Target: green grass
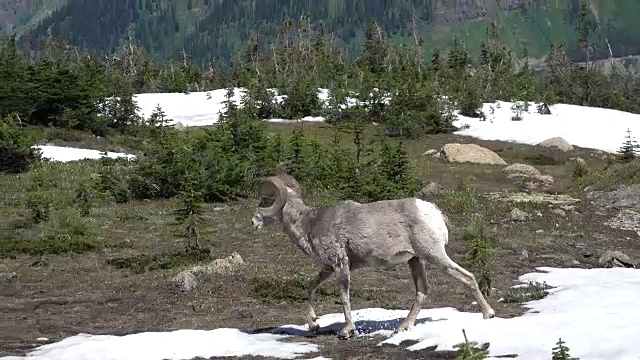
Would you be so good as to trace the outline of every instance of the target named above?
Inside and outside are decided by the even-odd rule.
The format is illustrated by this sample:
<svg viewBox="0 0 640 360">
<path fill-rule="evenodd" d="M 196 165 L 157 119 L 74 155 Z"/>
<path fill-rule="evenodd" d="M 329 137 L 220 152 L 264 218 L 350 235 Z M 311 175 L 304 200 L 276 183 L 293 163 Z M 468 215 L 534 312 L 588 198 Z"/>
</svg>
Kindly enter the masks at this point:
<svg viewBox="0 0 640 360">
<path fill-rule="evenodd" d="M 253 278 L 249 281 L 250 291 L 250 295 L 255 298 L 265 301 L 280 301 L 284 300 L 294 302 L 302 302 L 307 300 L 307 292 L 309 285 L 314 277 L 303 274 L 297 274 L 292 276 L 268 275 Z M 339 292 L 336 287 L 330 288 L 322 286 L 317 289 L 315 297 L 319 299 L 331 297 L 339 300 Z"/>
<path fill-rule="evenodd" d="M 135 255 L 114 257 L 107 260 L 107 264 L 120 269 L 126 268 L 130 269 L 137 274 L 157 270 L 161 270 L 172 269 L 205 262 L 211 259 L 211 253 L 209 249 L 204 249 L 200 251 L 188 252 L 182 250 L 169 253 L 155 254 L 139 254 Z"/>
<path fill-rule="evenodd" d="M 547 296 L 550 293 L 546 290 L 553 288 L 545 283 L 534 282 L 530 281 L 524 286 L 509 289 L 505 291 L 501 294 L 504 303 L 523 303 L 531 301 L 539 300 Z"/>
</svg>

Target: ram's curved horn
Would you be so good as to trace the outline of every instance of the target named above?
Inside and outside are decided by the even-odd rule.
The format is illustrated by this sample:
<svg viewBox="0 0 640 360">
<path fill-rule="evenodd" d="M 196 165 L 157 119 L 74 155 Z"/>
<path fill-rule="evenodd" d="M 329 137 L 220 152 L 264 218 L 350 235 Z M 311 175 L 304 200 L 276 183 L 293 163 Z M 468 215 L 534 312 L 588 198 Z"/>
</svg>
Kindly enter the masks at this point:
<svg viewBox="0 0 640 360">
<path fill-rule="evenodd" d="M 272 205 L 268 207 L 261 207 L 257 210 L 264 216 L 272 216 L 282 209 L 286 203 L 287 199 L 287 188 L 284 182 L 280 178 L 276 177 L 268 177 L 263 179 L 262 178 L 261 192 L 261 196 L 264 197 L 274 198 L 274 201 Z"/>
</svg>

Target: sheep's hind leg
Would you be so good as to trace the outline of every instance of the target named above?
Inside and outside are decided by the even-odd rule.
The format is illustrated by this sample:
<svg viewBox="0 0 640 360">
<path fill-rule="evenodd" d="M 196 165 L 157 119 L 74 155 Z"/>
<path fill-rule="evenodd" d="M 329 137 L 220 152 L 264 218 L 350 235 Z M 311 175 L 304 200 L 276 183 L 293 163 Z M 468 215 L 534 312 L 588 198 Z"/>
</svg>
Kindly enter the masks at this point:
<svg viewBox="0 0 640 360">
<path fill-rule="evenodd" d="M 473 274 L 466 270 L 449 258 L 443 247 L 430 257 L 440 265 L 444 267 L 448 274 L 462 282 L 472 293 L 481 309 L 484 319 L 489 319 L 495 317 L 495 312 L 488 303 L 482 294 L 475 278 Z"/>
<path fill-rule="evenodd" d="M 328 267 L 324 267 L 318 274 L 317 277 L 313 280 L 308 289 L 307 299 L 308 301 L 308 312 L 307 319 L 309 331 L 311 334 L 315 334 L 319 330 L 319 326 L 316 322 L 317 318 L 315 311 L 313 307 L 313 303 L 316 291 L 319 286 L 331 277 L 334 273 L 332 269 Z"/>
<path fill-rule="evenodd" d="M 416 257 L 412 257 L 408 262 L 416 290 L 416 297 L 405 320 L 400 324 L 395 332 L 396 333 L 407 330 L 414 325 L 418 314 L 421 309 L 422 303 L 428 290 L 428 284 L 426 270 L 424 261 Z"/>
<path fill-rule="evenodd" d="M 351 313 L 349 290 L 350 284 L 350 272 L 348 264 L 342 264 L 336 271 L 336 276 L 338 284 L 340 288 L 340 296 L 343 308 L 343 311 L 345 319 L 345 326 L 340 331 L 338 335 L 339 339 L 347 339 L 355 334 L 355 325 L 352 320 Z"/>
</svg>

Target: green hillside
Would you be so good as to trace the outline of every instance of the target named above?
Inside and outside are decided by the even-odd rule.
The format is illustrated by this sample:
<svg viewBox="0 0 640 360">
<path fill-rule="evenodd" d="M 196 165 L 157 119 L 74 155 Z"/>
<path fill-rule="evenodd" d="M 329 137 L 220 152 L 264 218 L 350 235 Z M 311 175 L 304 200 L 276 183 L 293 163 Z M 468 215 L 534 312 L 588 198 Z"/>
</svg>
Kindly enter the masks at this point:
<svg viewBox="0 0 640 360">
<path fill-rule="evenodd" d="M 288 18 L 297 19 L 308 12 L 317 28 L 321 23 L 326 33 L 334 33 L 353 55 L 361 46 L 369 19 L 376 19 L 384 31 L 394 39 L 394 43 L 413 42 L 412 23 L 424 43 L 425 52 L 450 44 L 454 36 L 458 35 L 473 53 L 478 50 L 488 22 L 498 22 L 502 37 L 516 53 L 522 55 L 526 49 L 531 58 L 542 58 L 548 51 L 550 42 L 565 45 L 570 58 L 582 60 L 576 48 L 578 33 L 575 29 L 581 0 L 548 0 L 498 1 L 498 5 L 484 6 L 488 2 L 477 0 L 461 6 L 452 0 L 435 1 L 427 0 L 389 0 L 378 2 L 367 0 L 331 0 L 314 2 L 293 0 L 85 0 L 48 0 L 57 7 L 49 16 L 43 10 L 33 13 L 34 17 L 23 22 L 28 26 L 23 27 L 22 43 L 37 49 L 37 39 L 46 34 L 48 28 L 70 40 L 73 44 L 85 47 L 98 54 L 110 53 L 123 41 L 133 40 L 152 54 L 156 59 L 181 58 L 183 50 L 196 62 L 203 65 L 214 55 L 223 63 L 243 46 L 249 32 L 259 24 L 260 39 L 263 46 L 276 39 L 281 22 Z M 585 0 L 588 7 L 594 58 L 617 57 L 640 54 L 640 38 L 635 33 L 640 27 L 640 2 L 633 0 Z M 45 0 L 33 1 L 34 6 Z"/>
</svg>

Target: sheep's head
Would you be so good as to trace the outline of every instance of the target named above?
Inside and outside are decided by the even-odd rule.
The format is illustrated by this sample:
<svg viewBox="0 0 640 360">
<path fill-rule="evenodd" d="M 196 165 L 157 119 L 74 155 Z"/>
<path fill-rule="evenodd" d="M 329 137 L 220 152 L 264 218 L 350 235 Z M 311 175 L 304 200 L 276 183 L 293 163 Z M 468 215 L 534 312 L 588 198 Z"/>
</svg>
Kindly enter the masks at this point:
<svg viewBox="0 0 640 360">
<path fill-rule="evenodd" d="M 289 181 L 279 176 L 264 178 L 262 181 L 260 192 L 260 203 L 258 206 L 256 213 L 252 219 L 252 223 L 255 229 L 259 229 L 264 226 L 268 226 L 276 221 L 282 221 L 282 211 L 287 201 L 288 193 L 287 186 Z"/>
</svg>

